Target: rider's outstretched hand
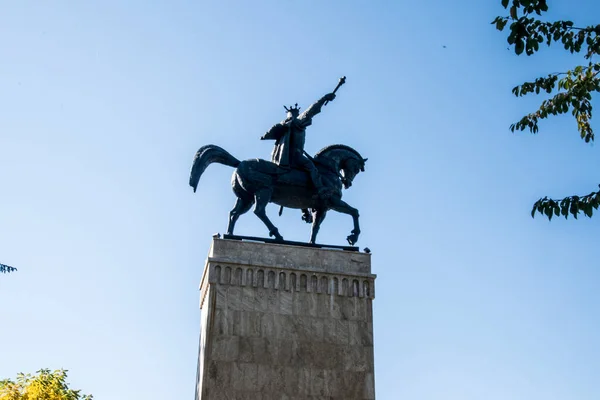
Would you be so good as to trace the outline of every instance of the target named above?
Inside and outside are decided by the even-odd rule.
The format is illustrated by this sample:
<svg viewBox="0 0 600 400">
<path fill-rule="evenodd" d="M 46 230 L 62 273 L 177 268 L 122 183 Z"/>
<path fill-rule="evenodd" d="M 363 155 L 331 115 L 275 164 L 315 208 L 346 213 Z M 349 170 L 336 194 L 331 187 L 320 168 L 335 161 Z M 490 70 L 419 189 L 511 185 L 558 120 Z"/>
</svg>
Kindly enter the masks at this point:
<svg viewBox="0 0 600 400">
<path fill-rule="evenodd" d="M 323 100 L 328 101 L 329 101 L 329 102 L 334 100 L 336 96 L 334 93 L 330 93 L 326 94 L 323 98 Z"/>
</svg>

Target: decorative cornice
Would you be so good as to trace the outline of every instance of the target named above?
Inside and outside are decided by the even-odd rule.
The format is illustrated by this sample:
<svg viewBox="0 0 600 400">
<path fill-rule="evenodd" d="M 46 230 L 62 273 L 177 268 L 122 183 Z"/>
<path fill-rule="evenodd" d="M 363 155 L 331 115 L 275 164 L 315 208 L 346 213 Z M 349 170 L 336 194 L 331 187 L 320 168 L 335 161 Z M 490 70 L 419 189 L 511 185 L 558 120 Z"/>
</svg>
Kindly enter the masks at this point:
<svg viewBox="0 0 600 400">
<path fill-rule="evenodd" d="M 308 269 L 297 269 L 266 267 L 258 265 L 247 265 L 229 261 L 223 262 L 217 258 L 212 257 L 207 260 L 200 287 L 201 292 L 200 307 L 202 307 L 209 285 L 227 285 L 240 286 L 297 292 L 313 293 L 370 299 L 375 299 L 375 281 L 376 275 L 353 273 L 349 274 L 343 273 L 331 273 Z"/>
</svg>

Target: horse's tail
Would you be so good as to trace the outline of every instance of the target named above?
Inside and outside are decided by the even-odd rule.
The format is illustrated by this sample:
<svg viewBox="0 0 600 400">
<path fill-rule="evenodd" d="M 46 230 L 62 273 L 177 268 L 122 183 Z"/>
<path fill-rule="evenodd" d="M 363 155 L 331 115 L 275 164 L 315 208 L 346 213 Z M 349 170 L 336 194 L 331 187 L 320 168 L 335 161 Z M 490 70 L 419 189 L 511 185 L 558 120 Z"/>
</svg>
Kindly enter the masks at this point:
<svg viewBox="0 0 600 400">
<path fill-rule="evenodd" d="M 220 147 L 213 145 L 207 145 L 200 148 L 197 152 L 194 158 L 190 175 L 189 183 L 195 193 L 201 176 L 205 170 L 210 164 L 215 162 L 236 168 L 241 163 L 239 161 L 225 150 Z"/>
</svg>

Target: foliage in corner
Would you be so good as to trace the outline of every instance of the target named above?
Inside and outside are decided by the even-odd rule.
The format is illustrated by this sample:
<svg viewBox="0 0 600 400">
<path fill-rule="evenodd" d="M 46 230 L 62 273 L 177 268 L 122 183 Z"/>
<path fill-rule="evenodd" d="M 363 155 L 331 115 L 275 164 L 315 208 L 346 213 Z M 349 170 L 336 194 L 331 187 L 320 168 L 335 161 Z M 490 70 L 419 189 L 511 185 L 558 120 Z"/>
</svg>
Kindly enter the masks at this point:
<svg viewBox="0 0 600 400">
<path fill-rule="evenodd" d="M 3 264 L 0 263 L 0 273 L 8 273 L 17 271 L 17 268 L 16 268 Z"/>
<path fill-rule="evenodd" d="M 59 370 L 51 371 L 48 369 L 42 369 L 34 375 L 19 373 L 15 380 L 4 380 L 0 381 L 0 400 L 92 400 L 94 396 L 81 394 L 79 390 L 70 389 L 66 381 L 67 375 L 67 370 Z"/>
<path fill-rule="evenodd" d="M 595 137 L 591 124 L 592 114 L 592 94 L 600 91 L 600 62 L 593 62 L 593 57 L 600 54 L 600 24 L 586 27 L 576 27 L 572 21 L 543 21 L 537 17 L 548 11 L 547 0 L 501 0 L 503 7 L 509 10 L 509 16 L 499 16 L 492 22 L 501 32 L 508 26 L 509 33 L 507 40 L 517 55 L 524 53 L 529 56 L 537 52 L 543 44 L 550 46 L 555 42 L 571 53 L 583 53 L 584 64 L 576 66 L 569 71 L 553 73 L 522 84 L 513 88 L 512 92 L 518 97 L 533 93 L 537 94 L 541 93 L 554 94 L 551 98 L 544 100 L 536 111 L 528 114 L 510 126 L 511 132 L 528 130 L 534 134 L 538 132 L 538 122 L 552 115 L 564 114 L 570 111 L 576 120 L 580 136 L 586 143 L 593 142 Z M 547 216 L 551 220 L 553 216 L 576 217 L 580 212 L 589 217 L 593 216 L 593 210 L 597 210 L 600 204 L 600 190 L 584 196 L 570 196 L 560 200 L 550 199 L 546 197 L 540 199 L 533 205 L 532 218 L 537 213 Z"/>
</svg>

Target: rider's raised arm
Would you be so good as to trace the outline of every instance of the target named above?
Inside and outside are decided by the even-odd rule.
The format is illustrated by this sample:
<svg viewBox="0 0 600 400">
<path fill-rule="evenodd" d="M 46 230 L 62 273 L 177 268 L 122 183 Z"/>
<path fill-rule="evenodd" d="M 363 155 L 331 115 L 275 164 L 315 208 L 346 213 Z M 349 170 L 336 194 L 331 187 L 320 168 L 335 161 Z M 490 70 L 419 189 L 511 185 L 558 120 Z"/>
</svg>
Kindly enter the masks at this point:
<svg viewBox="0 0 600 400">
<path fill-rule="evenodd" d="M 321 109 L 325 102 L 331 101 L 335 98 L 335 94 L 329 93 L 307 108 L 298 118 L 301 119 L 308 119 L 313 117 L 317 114 L 320 113 Z"/>
</svg>

